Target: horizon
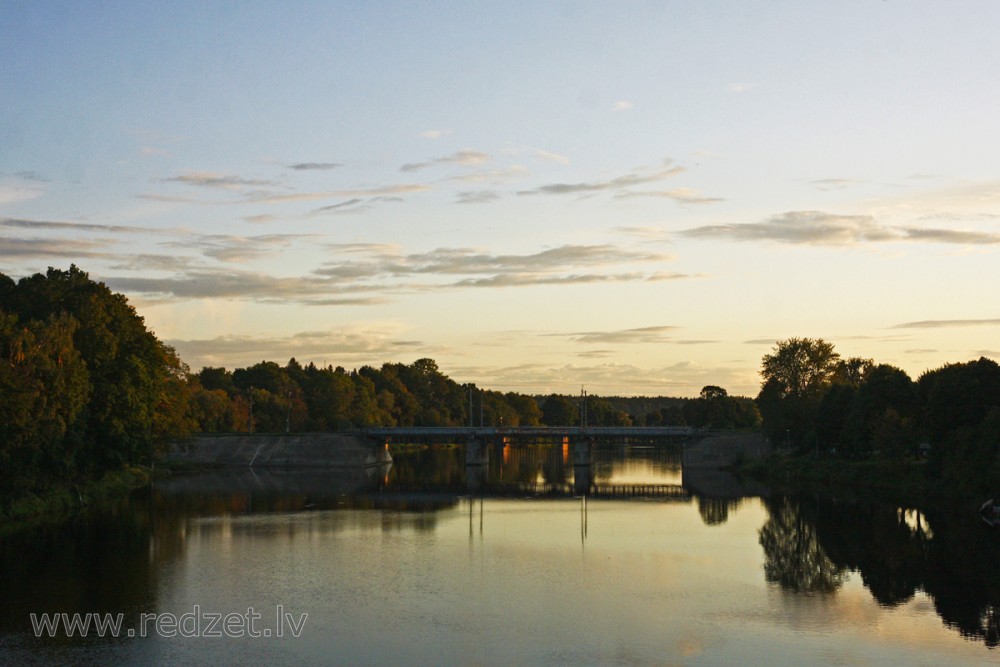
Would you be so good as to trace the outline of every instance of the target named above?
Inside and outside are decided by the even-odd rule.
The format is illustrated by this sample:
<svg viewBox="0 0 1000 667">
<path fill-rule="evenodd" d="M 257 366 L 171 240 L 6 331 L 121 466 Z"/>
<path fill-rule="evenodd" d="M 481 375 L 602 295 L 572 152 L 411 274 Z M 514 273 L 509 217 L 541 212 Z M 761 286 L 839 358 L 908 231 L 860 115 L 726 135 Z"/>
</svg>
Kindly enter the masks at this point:
<svg viewBox="0 0 1000 667">
<path fill-rule="evenodd" d="M 1000 23 L 1000 4 L 976 0 L 957 7 L 938 3 L 768 4 L 551 3 L 323 5 L 176 3 L 165 6 L 5 3 L 0 9 L 0 146 L 0 272 L 16 278 L 72 264 L 127 297 L 149 328 L 191 367 L 245 367 L 263 360 L 358 368 L 432 357 L 452 380 L 504 392 L 575 395 L 694 397 L 708 384 L 737 396 L 757 396 L 761 358 L 783 339 L 823 338 L 842 355 L 893 364 L 910 375 L 983 357 L 1000 360 L 1000 312 L 990 296 L 1000 244 L 1000 134 L 995 128 L 1000 60 L 992 28 Z"/>
</svg>

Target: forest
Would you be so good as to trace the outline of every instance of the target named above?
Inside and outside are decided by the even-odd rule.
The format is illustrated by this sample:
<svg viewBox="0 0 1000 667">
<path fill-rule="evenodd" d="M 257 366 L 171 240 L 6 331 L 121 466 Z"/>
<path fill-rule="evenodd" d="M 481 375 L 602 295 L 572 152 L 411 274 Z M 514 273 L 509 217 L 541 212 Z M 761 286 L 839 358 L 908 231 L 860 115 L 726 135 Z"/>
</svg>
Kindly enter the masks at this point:
<svg viewBox="0 0 1000 667">
<path fill-rule="evenodd" d="M 705 386 L 697 398 L 535 395 L 496 391 L 452 380 L 428 357 L 407 364 L 391 362 L 349 370 L 311 363 L 263 361 L 244 368 L 207 367 L 192 373 L 172 348 L 157 339 L 126 299 L 73 265 L 69 270 L 53 269 L 15 281 L 0 273 L 0 488 L 7 499 L 56 483 L 93 475 L 127 464 L 151 465 L 158 450 L 171 441 L 195 433 L 328 431 L 369 426 L 493 426 L 578 425 L 585 413 L 587 426 L 674 425 L 728 429 L 761 427 L 775 445 L 802 454 L 849 459 L 879 458 L 903 462 L 926 459 L 928 474 L 940 480 L 997 479 L 1000 432 L 1000 366 L 986 358 L 927 371 L 914 382 L 900 369 L 863 358 L 843 358 L 823 339 L 793 338 L 779 342 L 762 361 L 762 388 L 756 398 L 730 396 L 722 386 Z"/>
<path fill-rule="evenodd" d="M 1000 481 L 1000 365 L 985 357 L 962 363 L 952 363 L 927 371 L 914 380 L 900 368 L 857 357 L 843 359 L 830 343 L 821 339 L 793 338 L 779 342 L 762 360 L 762 387 L 756 401 L 762 416 L 764 431 L 774 445 L 802 454 L 855 460 L 878 459 L 904 464 L 925 461 L 927 477 L 961 488 L 991 491 Z"/>
</svg>

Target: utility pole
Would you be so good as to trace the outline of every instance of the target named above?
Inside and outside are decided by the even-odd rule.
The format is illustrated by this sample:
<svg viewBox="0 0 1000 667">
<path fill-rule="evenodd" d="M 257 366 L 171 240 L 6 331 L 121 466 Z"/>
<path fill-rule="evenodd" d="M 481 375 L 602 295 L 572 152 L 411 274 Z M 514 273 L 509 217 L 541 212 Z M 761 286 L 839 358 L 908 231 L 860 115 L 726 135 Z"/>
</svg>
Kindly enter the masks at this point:
<svg viewBox="0 0 1000 667">
<path fill-rule="evenodd" d="M 253 388 L 254 387 L 250 386 L 248 391 L 249 401 L 249 433 L 253 435 Z"/>
</svg>

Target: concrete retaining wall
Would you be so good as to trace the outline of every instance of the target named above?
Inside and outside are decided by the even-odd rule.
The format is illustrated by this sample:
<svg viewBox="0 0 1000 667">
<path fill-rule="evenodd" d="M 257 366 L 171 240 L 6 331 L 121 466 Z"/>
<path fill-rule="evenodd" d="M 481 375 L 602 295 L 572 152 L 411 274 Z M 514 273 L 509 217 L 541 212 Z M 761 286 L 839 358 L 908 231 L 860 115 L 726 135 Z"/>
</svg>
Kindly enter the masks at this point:
<svg viewBox="0 0 1000 667">
<path fill-rule="evenodd" d="M 179 463 L 205 467 L 308 468 L 358 467 L 381 465 L 393 461 L 383 444 L 357 436 L 330 434 L 273 435 L 258 434 L 254 435 L 225 435 L 197 436 L 173 445 L 165 458 L 167 463 Z"/>
</svg>

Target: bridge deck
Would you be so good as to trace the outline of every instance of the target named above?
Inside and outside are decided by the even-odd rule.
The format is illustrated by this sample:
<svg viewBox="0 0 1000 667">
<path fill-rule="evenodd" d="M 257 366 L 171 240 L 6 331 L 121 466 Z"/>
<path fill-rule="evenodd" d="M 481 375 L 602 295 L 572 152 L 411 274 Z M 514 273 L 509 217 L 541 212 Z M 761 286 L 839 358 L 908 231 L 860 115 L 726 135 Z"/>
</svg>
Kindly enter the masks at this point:
<svg viewBox="0 0 1000 667">
<path fill-rule="evenodd" d="M 565 437 L 620 438 L 656 438 L 690 436 L 696 431 L 690 427 L 668 426 L 662 427 L 532 427 L 373 427 L 358 429 L 351 432 L 362 435 L 397 439 L 404 438 L 427 439 L 452 439 L 457 440 L 477 438 L 499 438 L 508 437 L 514 439 L 532 438 L 553 440 Z"/>
</svg>

